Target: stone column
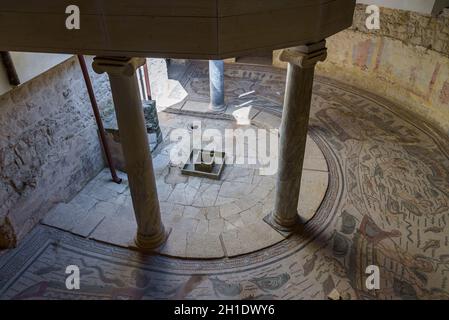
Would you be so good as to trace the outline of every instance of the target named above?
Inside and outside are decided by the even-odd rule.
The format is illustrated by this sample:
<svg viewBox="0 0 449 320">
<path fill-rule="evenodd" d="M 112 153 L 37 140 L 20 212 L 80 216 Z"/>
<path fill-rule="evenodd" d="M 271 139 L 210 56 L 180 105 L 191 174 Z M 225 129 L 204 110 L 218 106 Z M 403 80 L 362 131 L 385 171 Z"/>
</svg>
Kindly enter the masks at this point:
<svg viewBox="0 0 449 320">
<path fill-rule="evenodd" d="M 218 112 L 222 112 L 226 109 L 225 103 L 224 80 L 224 60 L 210 60 L 209 63 L 210 90 L 210 107 L 211 111 Z"/>
<path fill-rule="evenodd" d="M 274 211 L 264 220 L 281 233 L 288 234 L 293 231 L 300 221 L 299 215 L 297 211 L 305 150 L 311 102 L 315 66 L 317 62 L 326 60 L 327 50 L 325 46 L 325 40 L 321 42 L 287 49 L 282 52 L 280 59 L 288 64 L 286 88 L 280 133 L 279 168 L 276 185 L 276 194 Z"/>
<path fill-rule="evenodd" d="M 152 161 L 142 105 L 140 97 L 136 69 L 145 63 L 145 59 L 141 58 L 111 57 L 95 57 L 93 64 L 94 70 L 98 73 L 108 73 L 110 81 L 119 130 L 126 166 L 134 210 L 138 228 L 135 240 L 137 247 L 144 249 L 156 249 L 167 239 L 162 222 Z"/>
</svg>

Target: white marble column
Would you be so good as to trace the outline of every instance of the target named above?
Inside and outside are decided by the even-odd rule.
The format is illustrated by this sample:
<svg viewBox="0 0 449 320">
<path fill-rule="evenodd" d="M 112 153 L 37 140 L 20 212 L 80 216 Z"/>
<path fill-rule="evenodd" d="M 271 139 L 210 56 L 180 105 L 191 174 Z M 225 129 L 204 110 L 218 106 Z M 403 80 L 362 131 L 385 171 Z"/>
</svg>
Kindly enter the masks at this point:
<svg viewBox="0 0 449 320">
<path fill-rule="evenodd" d="M 135 215 L 138 227 L 137 234 L 135 238 L 136 245 L 143 249 L 154 249 L 160 246 L 166 239 L 164 227 L 162 223 L 153 166 L 143 112 L 136 73 L 136 69 L 145 63 L 145 59 L 141 58 L 113 57 L 95 57 L 93 64 L 94 70 L 98 73 L 108 73 L 110 81 L 119 130 L 126 166 Z"/>
<path fill-rule="evenodd" d="M 320 61 L 324 61 L 327 56 L 327 50 L 325 46 L 325 40 L 321 42 L 287 49 L 282 52 L 280 59 L 288 64 L 287 80 L 280 134 L 279 167 L 276 186 L 276 194 L 274 211 L 264 220 L 281 233 L 290 234 L 301 221 L 297 210 L 307 135 L 311 102 L 315 65 Z"/>
</svg>

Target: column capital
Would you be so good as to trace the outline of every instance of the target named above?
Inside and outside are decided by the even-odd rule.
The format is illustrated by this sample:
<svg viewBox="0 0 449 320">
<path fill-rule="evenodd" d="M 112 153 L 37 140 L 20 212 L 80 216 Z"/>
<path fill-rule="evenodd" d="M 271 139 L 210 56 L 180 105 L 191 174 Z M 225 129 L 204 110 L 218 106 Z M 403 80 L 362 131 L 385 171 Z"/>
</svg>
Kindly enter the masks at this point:
<svg viewBox="0 0 449 320">
<path fill-rule="evenodd" d="M 105 72 L 109 74 L 116 75 L 130 76 L 134 75 L 136 69 L 145 64 L 145 58 L 116 57 L 108 56 L 98 56 L 94 58 L 93 64 L 93 68 L 96 73 L 101 74 Z"/>
<path fill-rule="evenodd" d="M 323 41 L 311 44 L 303 45 L 286 49 L 283 50 L 279 59 L 284 62 L 288 62 L 298 66 L 302 68 L 313 68 L 319 62 L 323 62 L 327 57 L 327 53 L 326 42 L 324 39 Z"/>
</svg>

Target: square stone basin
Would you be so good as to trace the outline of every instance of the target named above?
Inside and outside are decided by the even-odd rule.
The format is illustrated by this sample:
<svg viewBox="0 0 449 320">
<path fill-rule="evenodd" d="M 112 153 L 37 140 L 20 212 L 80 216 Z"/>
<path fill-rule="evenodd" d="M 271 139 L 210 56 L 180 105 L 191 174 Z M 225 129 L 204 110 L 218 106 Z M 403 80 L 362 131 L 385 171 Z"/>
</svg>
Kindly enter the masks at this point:
<svg viewBox="0 0 449 320">
<path fill-rule="evenodd" d="M 182 174 L 186 175 L 209 178 L 215 180 L 219 180 L 223 171 L 225 164 L 225 153 L 209 150 L 205 150 L 193 149 L 188 160 L 185 164 L 181 170 Z"/>
</svg>

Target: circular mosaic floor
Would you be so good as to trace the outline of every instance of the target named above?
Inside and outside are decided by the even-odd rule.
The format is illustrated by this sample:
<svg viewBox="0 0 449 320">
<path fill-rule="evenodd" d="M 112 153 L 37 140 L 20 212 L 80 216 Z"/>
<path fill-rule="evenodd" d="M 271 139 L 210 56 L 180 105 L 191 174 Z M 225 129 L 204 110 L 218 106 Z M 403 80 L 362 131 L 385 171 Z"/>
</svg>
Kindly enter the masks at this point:
<svg viewBox="0 0 449 320">
<path fill-rule="evenodd" d="M 320 207 L 303 232 L 263 250 L 237 257 L 220 259 L 181 259 L 159 255 L 148 255 L 91 240 L 113 243 L 125 240 L 127 223 L 114 227 L 104 213 L 111 211 L 111 206 L 88 204 L 88 196 L 102 201 L 121 202 L 125 187 L 108 183 L 107 171 L 90 184 L 72 202 L 84 203 L 86 212 L 80 217 L 81 207 L 67 204 L 53 214 L 49 214 L 51 222 L 76 234 L 86 234 L 84 238 L 41 225 L 14 250 L 0 258 L 0 298 L 5 299 L 26 299 L 32 297 L 43 299 L 91 298 L 112 299 L 124 296 L 131 299 L 264 299 L 327 299 L 330 292 L 337 290 L 344 299 L 448 299 L 449 193 L 449 141 L 447 136 L 422 119 L 387 100 L 326 78 L 317 78 L 314 87 L 310 132 L 325 156 L 331 176 L 327 193 Z M 280 101 L 286 72 L 267 67 L 242 66 L 227 66 L 227 83 L 233 84 L 229 95 L 235 97 L 249 90 L 255 90 L 264 106 L 278 97 Z M 187 87 L 204 83 L 202 97 L 206 97 L 208 80 L 206 63 L 199 66 L 193 65 L 185 75 L 183 85 Z M 73 264 L 81 266 L 84 276 L 81 290 L 61 291 L 66 279 L 65 267 Z M 379 265 L 381 275 L 380 290 L 367 290 L 366 285 L 366 268 L 373 264 Z M 78 220 L 77 227 L 71 229 L 59 218 L 65 215 Z M 96 221 L 93 228 L 81 233 L 83 223 L 88 220 Z M 128 217 L 124 206 L 111 214 Z M 160 167 L 160 180 L 165 166 L 160 158 L 155 164 Z"/>
</svg>

